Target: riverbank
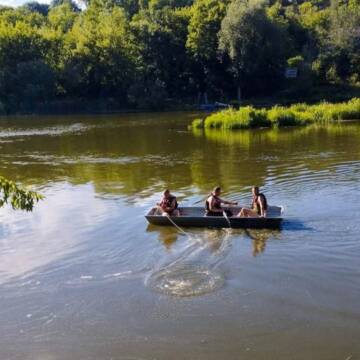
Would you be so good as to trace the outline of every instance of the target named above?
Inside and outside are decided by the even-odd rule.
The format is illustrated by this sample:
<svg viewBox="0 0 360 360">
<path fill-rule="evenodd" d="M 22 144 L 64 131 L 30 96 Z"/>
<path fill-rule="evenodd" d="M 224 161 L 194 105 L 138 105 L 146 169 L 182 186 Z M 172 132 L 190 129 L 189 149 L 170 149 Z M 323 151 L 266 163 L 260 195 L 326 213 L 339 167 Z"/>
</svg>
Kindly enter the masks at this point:
<svg viewBox="0 0 360 360">
<path fill-rule="evenodd" d="M 38 102 L 26 106 L 22 106 L 15 108 L 2 104 L 0 98 L 0 116 L 23 115 L 62 115 L 85 114 L 122 114 L 131 113 L 152 112 L 185 111 L 198 109 L 198 105 L 183 101 L 173 101 L 166 99 L 160 104 L 157 106 L 139 107 L 129 104 L 125 104 L 109 99 L 87 100 L 89 99 L 73 99 L 55 100 L 47 102 Z"/>
<path fill-rule="evenodd" d="M 25 115 L 62 115 L 85 114 L 119 114 L 130 113 L 153 112 L 194 111 L 198 111 L 200 105 L 197 97 L 188 97 L 186 98 L 165 98 L 157 103 L 152 104 L 148 101 L 144 101 L 142 105 L 131 103 L 127 103 L 124 99 L 104 98 L 93 99 L 77 98 L 56 98 L 50 101 L 32 101 L 20 102 L 16 106 L 9 104 L 0 99 L 0 116 Z M 228 98 L 222 98 L 215 95 L 210 96 L 210 102 L 213 103 L 217 101 L 230 104 L 237 108 L 240 106 L 252 106 L 255 108 L 269 108 L 276 105 L 287 106 L 298 103 L 315 104 L 325 101 L 333 103 L 344 102 L 354 98 L 360 98 L 360 87 L 338 86 L 330 86 L 314 87 L 305 94 L 294 93 L 289 90 L 276 92 L 270 96 L 259 96 L 242 99 L 241 104 Z"/>
<path fill-rule="evenodd" d="M 341 120 L 360 120 L 360 98 L 354 98 L 347 102 L 333 104 L 329 103 L 321 103 L 316 105 L 296 104 L 287 107 L 283 106 L 274 106 L 268 109 L 264 108 L 258 109 L 252 106 L 241 107 L 239 110 L 229 109 L 214 113 L 208 116 L 204 119 L 195 119 L 192 123 L 192 128 L 208 128 L 229 130 L 265 127 L 300 126 L 316 123 L 324 124 Z"/>
</svg>

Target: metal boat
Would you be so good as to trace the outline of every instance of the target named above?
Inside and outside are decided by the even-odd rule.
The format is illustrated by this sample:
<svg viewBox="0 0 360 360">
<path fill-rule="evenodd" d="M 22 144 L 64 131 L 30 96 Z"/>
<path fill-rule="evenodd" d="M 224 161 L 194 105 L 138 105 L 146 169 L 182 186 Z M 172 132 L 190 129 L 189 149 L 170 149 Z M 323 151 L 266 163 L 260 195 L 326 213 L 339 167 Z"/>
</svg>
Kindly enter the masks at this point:
<svg viewBox="0 0 360 360">
<path fill-rule="evenodd" d="M 282 221 L 283 207 L 279 206 L 268 206 L 267 217 L 238 217 L 234 216 L 225 218 L 224 216 L 206 216 L 205 211 L 203 207 L 179 207 L 180 212 L 180 216 L 171 216 L 171 221 L 167 216 L 159 215 L 158 212 L 158 208 L 155 207 L 149 210 L 145 217 L 150 224 L 165 226 L 173 226 L 173 223 L 181 227 L 196 227 L 219 228 L 247 228 L 262 229 L 260 228 L 276 229 L 280 228 Z M 229 210 L 235 215 L 239 213 L 242 207 L 224 207 L 224 209 Z"/>
</svg>

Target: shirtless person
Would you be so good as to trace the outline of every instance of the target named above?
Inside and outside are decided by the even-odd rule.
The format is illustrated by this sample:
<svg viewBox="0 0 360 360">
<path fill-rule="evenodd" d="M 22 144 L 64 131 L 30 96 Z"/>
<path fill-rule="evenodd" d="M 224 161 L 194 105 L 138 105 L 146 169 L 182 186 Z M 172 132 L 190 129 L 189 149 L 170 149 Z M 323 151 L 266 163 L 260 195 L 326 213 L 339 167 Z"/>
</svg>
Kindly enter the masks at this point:
<svg viewBox="0 0 360 360">
<path fill-rule="evenodd" d="M 159 212 L 162 214 L 160 215 L 169 216 L 179 216 L 180 214 L 179 210 L 178 209 L 178 205 L 176 197 L 172 195 L 168 189 L 164 191 L 163 196 L 160 203 L 157 204 Z"/>
<path fill-rule="evenodd" d="M 259 187 L 255 186 L 252 189 L 253 198 L 252 201 L 251 209 L 243 208 L 241 210 L 237 216 L 240 217 L 266 217 L 267 213 L 267 207 L 268 209 L 267 200 L 265 196 L 265 195 L 259 192 Z"/>
<path fill-rule="evenodd" d="M 224 216 L 223 212 L 225 211 L 226 215 L 229 217 L 233 216 L 232 212 L 228 210 L 224 210 L 221 206 L 221 204 L 224 204 L 237 205 L 237 202 L 227 201 L 220 198 L 221 193 L 221 189 L 220 187 L 216 187 L 211 194 L 207 199 L 205 205 L 206 212 L 206 216 Z"/>
</svg>

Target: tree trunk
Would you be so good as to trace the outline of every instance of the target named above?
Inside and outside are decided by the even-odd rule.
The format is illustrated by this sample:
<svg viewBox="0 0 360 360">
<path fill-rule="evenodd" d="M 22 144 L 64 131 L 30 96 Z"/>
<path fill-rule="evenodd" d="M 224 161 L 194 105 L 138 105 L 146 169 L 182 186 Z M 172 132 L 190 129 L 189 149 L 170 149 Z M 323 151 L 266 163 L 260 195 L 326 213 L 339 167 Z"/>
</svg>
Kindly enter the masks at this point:
<svg viewBox="0 0 360 360">
<path fill-rule="evenodd" d="M 240 84 L 238 84 L 237 91 L 237 99 L 240 105 L 241 102 L 241 94 L 242 96 L 241 92 L 241 88 Z"/>
<path fill-rule="evenodd" d="M 206 90 L 204 93 L 204 103 L 207 104 L 208 104 L 208 98 Z"/>
</svg>

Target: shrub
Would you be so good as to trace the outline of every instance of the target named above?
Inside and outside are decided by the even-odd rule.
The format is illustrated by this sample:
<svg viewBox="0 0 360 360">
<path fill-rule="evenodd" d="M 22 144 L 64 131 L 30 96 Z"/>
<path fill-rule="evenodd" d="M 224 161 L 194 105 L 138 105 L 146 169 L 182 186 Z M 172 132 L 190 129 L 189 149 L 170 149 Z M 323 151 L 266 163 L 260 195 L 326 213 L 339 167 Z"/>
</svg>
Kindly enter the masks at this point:
<svg viewBox="0 0 360 360">
<path fill-rule="evenodd" d="M 203 128 L 204 126 L 204 120 L 202 119 L 198 119 L 200 118 L 193 120 L 192 125 L 191 123 L 192 128 L 199 129 Z"/>
<path fill-rule="evenodd" d="M 196 119 L 192 125 L 194 128 L 231 129 L 243 129 L 265 127 L 277 127 L 301 125 L 305 125 L 311 123 L 325 123 L 343 120 L 360 119 L 360 98 L 354 98 L 348 102 L 335 104 L 321 103 L 316 105 L 294 104 L 289 107 L 275 106 L 269 109 L 256 109 L 251 106 L 242 107 L 238 110 L 233 109 L 229 109 L 214 113 L 210 115 L 204 120 Z"/>
<path fill-rule="evenodd" d="M 278 126 L 276 127 L 285 126 L 292 126 L 299 125 L 295 116 L 295 114 L 291 109 L 278 106 L 274 106 L 276 107 L 271 108 L 267 113 L 268 118 L 273 126 Z"/>
</svg>

